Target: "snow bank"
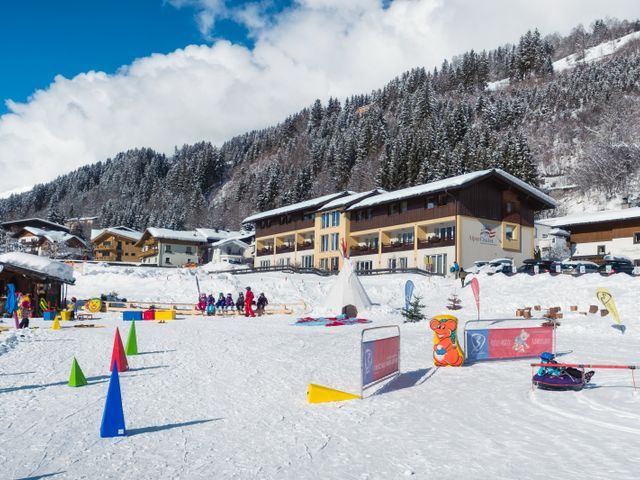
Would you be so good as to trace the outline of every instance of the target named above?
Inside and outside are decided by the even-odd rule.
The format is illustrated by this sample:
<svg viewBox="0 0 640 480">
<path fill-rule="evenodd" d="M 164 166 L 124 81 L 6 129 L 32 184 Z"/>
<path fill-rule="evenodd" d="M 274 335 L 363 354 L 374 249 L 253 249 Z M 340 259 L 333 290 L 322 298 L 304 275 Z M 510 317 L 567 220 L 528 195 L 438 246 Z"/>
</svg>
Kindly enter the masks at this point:
<svg viewBox="0 0 640 480">
<path fill-rule="evenodd" d="M 74 283 L 74 276 L 72 268 L 60 262 L 45 257 L 33 255 L 21 252 L 8 252 L 0 255 L 0 264 L 4 264 L 13 265 L 17 267 L 48 275 L 70 283 Z"/>
</svg>

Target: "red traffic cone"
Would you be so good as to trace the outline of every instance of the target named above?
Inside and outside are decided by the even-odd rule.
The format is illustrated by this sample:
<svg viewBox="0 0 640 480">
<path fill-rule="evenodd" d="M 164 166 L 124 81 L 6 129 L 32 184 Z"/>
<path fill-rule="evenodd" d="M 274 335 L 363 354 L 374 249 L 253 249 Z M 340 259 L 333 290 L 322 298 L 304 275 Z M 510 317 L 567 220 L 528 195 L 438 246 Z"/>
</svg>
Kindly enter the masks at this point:
<svg viewBox="0 0 640 480">
<path fill-rule="evenodd" d="M 114 364 L 117 364 L 117 368 L 118 372 L 123 372 L 129 370 L 127 359 L 122 341 L 119 332 L 118 328 L 116 328 L 110 368 L 110 371 L 113 371 Z"/>
</svg>

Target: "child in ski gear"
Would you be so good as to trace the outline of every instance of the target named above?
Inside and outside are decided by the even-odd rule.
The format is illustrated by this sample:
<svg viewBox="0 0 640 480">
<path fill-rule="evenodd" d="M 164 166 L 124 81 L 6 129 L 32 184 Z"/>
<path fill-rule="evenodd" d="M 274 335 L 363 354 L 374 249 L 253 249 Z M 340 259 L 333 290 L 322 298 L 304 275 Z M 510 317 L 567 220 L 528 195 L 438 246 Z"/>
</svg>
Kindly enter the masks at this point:
<svg viewBox="0 0 640 480">
<path fill-rule="evenodd" d="M 245 316 L 248 317 L 255 317 L 255 314 L 253 310 L 253 303 L 254 295 L 250 287 L 246 287 L 245 302 Z"/>
<path fill-rule="evenodd" d="M 241 313 L 243 312 L 245 307 L 245 302 L 244 295 L 241 291 L 238 295 L 238 298 L 236 302 L 236 307 L 237 311 Z"/>
<path fill-rule="evenodd" d="M 221 292 L 220 291 L 218 299 L 215 306 L 217 310 L 218 309 L 224 310 L 225 304 L 226 306 L 226 301 L 223 293 Z"/>
<path fill-rule="evenodd" d="M 207 304 L 207 297 L 205 293 L 199 295 L 199 299 L 197 305 L 196 304 L 196 309 L 204 312 L 206 310 Z"/>
<path fill-rule="evenodd" d="M 565 374 L 570 376 L 575 379 L 582 380 L 583 374 L 581 370 L 571 367 L 540 367 L 538 371 L 539 376 L 547 375 L 558 376 Z M 541 363 L 554 364 L 559 364 L 555 359 L 555 355 L 549 352 L 544 352 L 540 355 Z M 584 373 L 584 378 L 585 383 L 588 383 L 594 374 L 594 370 Z"/>
<path fill-rule="evenodd" d="M 235 303 L 232 297 L 232 293 L 228 293 L 226 298 L 225 301 L 225 309 L 231 311 L 235 308 Z"/>
<path fill-rule="evenodd" d="M 214 296 L 211 294 L 207 297 L 206 306 L 206 312 L 208 316 L 216 314 L 215 313 L 215 300 Z"/>
<path fill-rule="evenodd" d="M 260 294 L 257 301 L 257 308 L 256 313 L 257 311 L 258 316 L 263 316 L 266 305 L 268 305 L 268 301 L 264 293 L 260 293 Z"/>
<path fill-rule="evenodd" d="M 29 318 L 31 311 L 31 304 L 30 300 L 29 295 L 23 295 L 19 301 L 21 321 L 19 325 L 20 330 L 21 329 L 29 327 Z"/>
</svg>

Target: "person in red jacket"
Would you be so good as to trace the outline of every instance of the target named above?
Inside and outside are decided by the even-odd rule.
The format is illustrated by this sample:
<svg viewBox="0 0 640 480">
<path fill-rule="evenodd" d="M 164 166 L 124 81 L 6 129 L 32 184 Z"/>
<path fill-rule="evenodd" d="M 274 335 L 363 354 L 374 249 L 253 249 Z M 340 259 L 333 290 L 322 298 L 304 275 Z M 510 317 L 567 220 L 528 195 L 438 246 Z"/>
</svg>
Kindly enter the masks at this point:
<svg viewBox="0 0 640 480">
<path fill-rule="evenodd" d="M 252 316 L 250 317 L 255 317 L 255 314 L 252 307 L 254 296 L 253 292 L 252 292 L 250 287 L 246 287 L 245 302 L 245 316 L 247 317 Z"/>
</svg>

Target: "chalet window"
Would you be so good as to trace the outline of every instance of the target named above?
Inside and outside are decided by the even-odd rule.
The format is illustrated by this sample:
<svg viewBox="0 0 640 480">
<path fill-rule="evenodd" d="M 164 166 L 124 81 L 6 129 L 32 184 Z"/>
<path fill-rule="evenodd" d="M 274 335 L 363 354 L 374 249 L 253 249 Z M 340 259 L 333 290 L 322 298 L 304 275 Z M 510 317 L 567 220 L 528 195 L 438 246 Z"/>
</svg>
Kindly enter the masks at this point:
<svg viewBox="0 0 640 480">
<path fill-rule="evenodd" d="M 517 239 L 517 227 L 516 225 L 506 224 L 505 227 L 505 237 L 508 241 L 512 241 Z"/>
<path fill-rule="evenodd" d="M 168 253 L 172 253 L 172 250 L 171 245 L 166 245 L 165 248 L 165 252 Z"/>
<path fill-rule="evenodd" d="M 505 206 L 505 210 L 507 214 L 511 214 L 513 211 L 513 203 L 511 202 L 506 202 Z"/>
<path fill-rule="evenodd" d="M 388 206 L 388 215 L 393 215 L 398 213 L 398 205 L 395 203 L 393 203 Z"/>
<path fill-rule="evenodd" d="M 403 213 L 407 211 L 408 209 L 407 201 L 402 201 L 400 204 L 400 212 Z"/>
<path fill-rule="evenodd" d="M 366 214 L 366 218 L 369 219 L 373 218 L 374 214 L 372 209 L 367 209 Z"/>
<path fill-rule="evenodd" d="M 639 244 L 640 242 L 640 232 L 635 232 L 633 236 L 634 245 L 635 244 Z"/>
<path fill-rule="evenodd" d="M 312 221 L 314 218 L 314 213 L 312 212 L 307 212 L 303 213 L 303 220 L 306 221 Z"/>
<path fill-rule="evenodd" d="M 339 226 L 340 222 L 340 212 L 338 211 L 333 211 L 331 215 L 331 225 L 334 227 Z"/>
<path fill-rule="evenodd" d="M 192 248 L 191 246 L 187 246 L 186 249 L 186 254 L 192 254 Z"/>
<path fill-rule="evenodd" d="M 431 209 L 436 207 L 436 199 L 432 197 L 433 198 L 428 198 L 426 201 L 425 207 L 428 209 Z"/>
<path fill-rule="evenodd" d="M 606 253 L 606 245 L 598 245 L 597 248 L 597 255 L 605 255 Z"/>
<path fill-rule="evenodd" d="M 112 244 L 111 243 L 110 241 L 106 241 L 103 243 L 104 247 L 108 247 Z"/>
<path fill-rule="evenodd" d="M 361 221 L 363 218 L 363 212 L 361 211 L 357 211 L 355 215 L 355 221 Z"/>
<path fill-rule="evenodd" d="M 172 263 L 171 262 L 169 257 L 166 257 L 165 259 L 165 263 L 168 264 Z"/>
<path fill-rule="evenodd" d="M 286 216 L 282 215 L 279 220 L 281 226 L 282 225 L 286 223 Z"/>
<path fill-rule="evenodd" d="M 440 194 L 438 198 L 438 206 L 443 206 L 447 205 L 448 201 L 448 195 L 446 194 Z"/>
</svg>

